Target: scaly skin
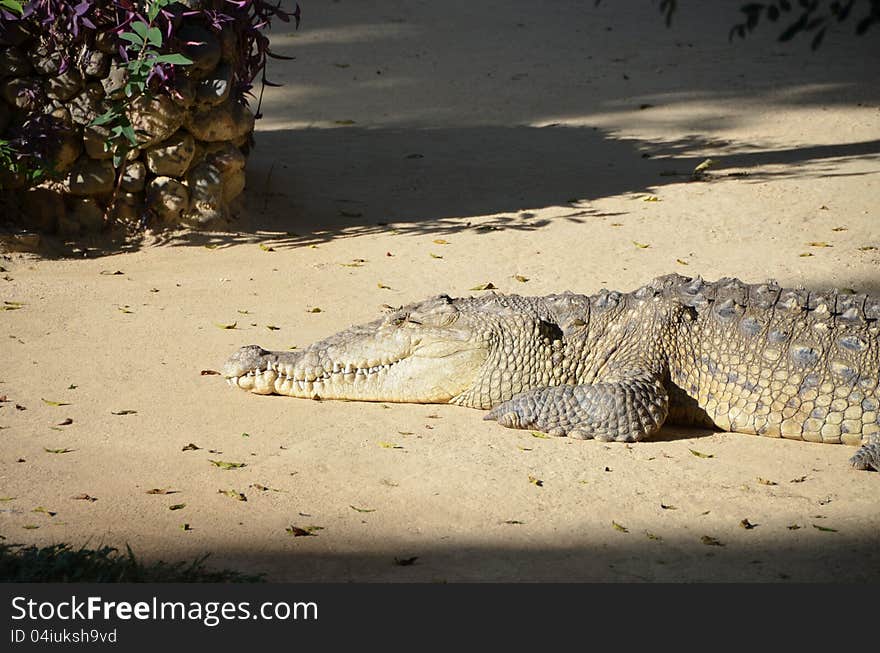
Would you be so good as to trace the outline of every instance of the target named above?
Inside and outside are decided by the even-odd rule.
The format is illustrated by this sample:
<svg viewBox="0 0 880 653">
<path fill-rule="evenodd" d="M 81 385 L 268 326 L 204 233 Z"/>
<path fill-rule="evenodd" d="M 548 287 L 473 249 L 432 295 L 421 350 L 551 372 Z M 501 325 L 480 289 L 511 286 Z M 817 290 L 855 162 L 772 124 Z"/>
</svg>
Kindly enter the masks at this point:
<svg viewBox="0 0 880 653">
<path fill-rule="evenodd" d="M 228 360 L 224 372 L 230 383 L 254 393 L 386 402 L 449 403 L 490 410 L 486 417 L 508 427 L 536 429 L 553 435 L 630 442 L 649 437 L 667 423 L 711 426 L 738 432 L 819 442 L 862 445 L 850 462 L 856 469 L 880 469 L 880 298 L 862 295 L 782 289 L 773 283 L 749 286 L 733 278 L 712 283 L 668 274 L 629 294 L 605 291 L 593 296 L 570 294 L 526 298 L 514 295 L 459 299 L 440 296 L 402 308 L 385 318 L 340 332 L 299 352 L 268 352 L 254 345 L 242 348 Z"/>
</svg>

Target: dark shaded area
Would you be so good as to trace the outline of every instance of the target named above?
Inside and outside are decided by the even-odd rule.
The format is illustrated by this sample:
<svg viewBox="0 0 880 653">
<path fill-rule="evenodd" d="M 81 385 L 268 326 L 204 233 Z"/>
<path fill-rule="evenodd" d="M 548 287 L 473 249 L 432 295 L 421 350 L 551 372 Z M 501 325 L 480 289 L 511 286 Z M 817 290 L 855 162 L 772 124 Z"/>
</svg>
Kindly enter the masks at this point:
<svg viewBox="0 0 880 653">
<path fill-rule="evenodd" d="M 442 544 L 427 542 L 419 546 L 389 546 L 383 553 L 311 553 L 302 545 L 300 551 L 292 551 L 298 542 L 283 550 L 256 554 L 244 551 L 216 551 L 213 560 L 240 569 L 265 572 L 268 582 L 359 582 L 380 581 L 403 582 L 502 582 L 506 581 L 553 582 L 880 582 L 880 540 L 876 534 L 817 533 L 822 541 L 806 542 L 802 531 L 788 531 L 779 536 L 779 541 L 790 540 L 792 544 L 744 544 L 727 541 L 723 534 L 708 533 L 719 541 L 720 545 L 702 545 L 703 530 L 694 525 L 693 538 L 686 541 L 647 538 L 645 530 L 619 534 L 619 542 L 572 547 L 523 549 L 516 547 Z M 524 528 L 528 525 L 510 525 L 511 529 Z M 751 533 L 757 533 L 762 527 L 759 523 Z M 399 564 L 414 557 L 412 564 Z"/>
</svg>

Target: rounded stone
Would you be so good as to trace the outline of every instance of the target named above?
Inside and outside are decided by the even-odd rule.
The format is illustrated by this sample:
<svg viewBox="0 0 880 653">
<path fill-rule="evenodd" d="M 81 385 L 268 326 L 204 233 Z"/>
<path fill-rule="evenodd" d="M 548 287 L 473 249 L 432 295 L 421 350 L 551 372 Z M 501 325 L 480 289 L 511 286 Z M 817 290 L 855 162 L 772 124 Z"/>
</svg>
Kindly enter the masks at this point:
<svg viewBox="0 0 880 653">
<path fill-rule="evenodd" d="M 122 176 L 120 187 L 123 191 L 130 193 L 138 193 L 144 190 L 146 178 L 146 168 L 143 162 L 139 161 L 134 161 L 126 166 Z"/>
<path fill-rule="evenodd" d="M 82 141 L 79 129 L 74 129 L 60 120 L 55 123 L 61 126 L 57 140 L 49 146 L 49 156 L 54 168 L 57 173 L 64 173 L 70 170 L 79 157 L 82 151 Z"/>
<path fill-rule="evenodd" d="M 215 165 L 203 162 L 194 167 L 189 173 L 187 179 L 191 194 L 191 203 L 189 212 L 185 216 L 188 222 L 197 226 L 223 218 L 225 214 L 223 196 L 223 181 L 221 173 Z"/>
<path fill-rule="evenodd" d="M 107 97 L 115 99 L 121 99 L 124 95 L 124 89 L 127 78 L 127 69 L 122 62 L 113 61 L 110 66 L 107 74 L 101 81 L 102 87 Z"/>
<path fill-rule="evenodd" d="M 128 117 L 138 136 L 139 144 L 142 148 L 151 146 L 168 138 L 182 126 L 187 112 L 166 95 L 159 95 L 152 98 L 142 94 L 132 102 L 128 109 Z"/>
<path fill-rule="evenodd" d="M 29 189 L 22 194 L 21 208 L 26 220 L 26 225 L 44 233 L 49 233 L 56 230 L 60 220 L 63 220 L 66 214 L 66 208 L 63 195 L 59 190 L 41 185 Z"/>
<path fill-rule="evenodd" d="M 221 105 L 207 109 L 193 112 L 186 121 L 186 127 L 198 140 L 207 142 L 228 141 L 233 141 L 252 132 L 254 128 L 254 116 L 246 107 L 230 100 Z"/>
<path fill-rule="evenodd" d="M 67 105 L 73 122 L 84 126 L 90 123 L 101 113 L 103 108 L 102 104 L 104 93 L 102 85 L 98 82 L 93 82 L 86 85 L 84 89 L 70 100 Z"/>
<path fill-rule="evenodd" d="M 87 125 L 83 130 L 83 136 L 82 140 L 86 152 L 90 158 L 100 160 L 108 159 L 112 158 L 113 154 L 112 150 L 107 147 L 110 139 L 110 132 L 109 128 L 103 125 Z"/>
<path fill-rule="evenodd" d="M 82 70 L 86 76 L 96 78 L 104 78 L 109 72 L 111 59 L 110 55 L 99 50 L 92 50 L 86 52 L 81 59 Z"/>
<path fill-rule="evenodd" d="M 203 79 L 198 82 L 196 89 L 196 99 L 199 104 L 205 106 L 215 106 L 223 103 L 229 100 L 233 81 L 233 73 L 232 68 L 229 64 L 220 63 L 213 72 Z"/>
<path fill-rule="evenodd" d="M 228 204 L 242 193 L 246 186 L 246 174 L 243 168 L 233 172 L 224 179 L 223 190 L 223 201 Z"/>
<path fill-rule="evenodd" d="M 115 202 L 108 212 L 108 217 L 113 221 L 131 225 L 135 224 L 139 221 L 144 208 L 142 194 L 129 192 L 121 192 L 117 197 Z"/>
<path fill-rule="evenodd" d="M 75 222 L 79 224 L 82 230 L 87 233 L 95 233 L 101 231 L 105 227 L 104 211 L 100 204 L 93 198 L 73 198 L 70 200 L 70 208 L 69 217 Z"/>
<path fill-rule="evenodd" d="M 39 43 L 36 47 L 31 49 L 28 53 L 31 62 L 35 70 L 42 75 L 55 75 L 61 70 L 63 61 L 63 51 L 50 49 L 49 45 L 44 43 Z"/>
<path fill-rule="evenodd" d="M 189 74 L 196 78 L 206 77 L 218 65 L 222 53 L 220 42 L 215 33 L 197 24 L 190 23 L 182 25 L 176 35 L 181 44 L 180 51 L 184 55 L 194 62 L 187 67 Z"/>
<path fill-rule="evenodd" d="M 46 94 L 49 98 L 60 101 L 65 101 L 69 100 L 82 90 L 83 84 L 83 79 L 79 72 L 70 65 L 63 73 L 50 77 L 46 81 Z"/>
<path fill-rule="evenodd" d="M 12 76 L 13 77 L 20 77 L 25 76 L 31 73 L 33 68 L 27 57 L 17 48 L 13 47 L 0 49 L 0 77 Z"/>
<path fill-rule="evenodd" d="M 27 112 L 33 112 L 38 110 L 43 104 L 43 93 L 42 86 L 38 80 L 34 78 L 15 77 L 6 79 L 0 84 L 0 94 L 5 101 L 17 109 Z"/>
<path fill-rule="evenodd" d="M 190 192 L 184 184 L 170 177 L 162 176 L 153 179 L 147 186 L 146 201 L 147 207 L 152 210 L 162 222 L 171 224 L 179 222 L 190 206 Z"/>
<path fill-rule="evenodd" d="M 98 195 L 112 192 L 115 181 L 115 171 L 110 161 L 100 161 L 81 156 L 67 175 L 67 186 L 71 195 L 80 196 Z"/>
<path fill-rule="evenodd" d="M 191 134 L 184 130 L 180 130 L 168 139 L 152 147 L 145 150 L 145 156 L 146 164 L 150 171 L 159 176 L 166 176 L 179 177 L 185 174 L 192 162 L 195 151 L 195 142 Z"/>
</svg>

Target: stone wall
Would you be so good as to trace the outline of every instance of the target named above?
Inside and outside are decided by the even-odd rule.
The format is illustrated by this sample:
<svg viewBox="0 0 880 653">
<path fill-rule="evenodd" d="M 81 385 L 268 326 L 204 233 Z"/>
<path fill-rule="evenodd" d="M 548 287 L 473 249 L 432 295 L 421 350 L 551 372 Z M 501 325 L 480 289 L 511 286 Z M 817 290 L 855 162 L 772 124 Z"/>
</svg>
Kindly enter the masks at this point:
<svg viewBox="0 0 880 653">
<path fill-rule="evenodd" d="M 123 97 L 124 75 L 112 39 L 98 37 L 93 48 L 79 50 L 63 70 L 59 53 L 48 53 L 36 39 L 0 48 L 0 139 L 12 127 L 38 115 L 57 132 L 50 144 L 54 171 L 49 179 L 29 188 L 26 179 L 5 173 L 2 183 L 7 216 L 29 228 L 70 237 L 104 229 L 109 223 L 143 224 L 144 218 L 150 226 L 208 226 L 227 216 L 230 202 L 245 189 L 245 156 L 254 126 L 254 115 L 231 96 L 237 52 L 234 34 L 216 33 L 197 23 L 184 23 L 179 32 L 180 41 L 200 44 L 183 46 L 182 53 L 194 61 L 190 66 L 176 66 L 175 95 L 141 96 L 127 106 L 127 114 L 138 135 L 138 147 L 130 152 L 120 178 L 105 147 L 109 132 L 108 127 L 89 124 L 106 110 L 108 99 Z M 116 201 L 108 212 L 115 191 Z"/>
</svg>

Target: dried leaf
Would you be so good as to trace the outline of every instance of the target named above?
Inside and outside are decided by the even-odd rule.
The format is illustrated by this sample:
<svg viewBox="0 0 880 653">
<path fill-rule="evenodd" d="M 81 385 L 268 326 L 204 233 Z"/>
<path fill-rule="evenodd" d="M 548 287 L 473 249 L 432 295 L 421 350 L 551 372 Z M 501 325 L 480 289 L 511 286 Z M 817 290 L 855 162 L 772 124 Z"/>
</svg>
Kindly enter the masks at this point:
<svg viewBox="0 0 880 653">
<path fill-rule="evenodd" d="M 533 437 L 541 439 L 551 439 L 549 435 L 536 431 L 530 431 L 530 435 Z"/>
<path fill-rule="evenodd" d="M 699 177 L 715 164 L 715 161 L 711 159 L 706 159 L 696 166 L 691 174 L 695 177 Z"/>
<path fill-rule="evenodd" d="M 25 305 L 21 302 L 5 301 L 3 303 L 2 309 L 8 311 L 21 309 Z"/>
<path fill-rule="evenodd" d="M 479 291 L 496 289 L 496 287 L 492 282 L 486 282 L 488 283 L 481 284 L 477 286 L 470 288 L 470 290 L 475 291 Z"/>
<path fill-rule="evenodd" d="M 415 563 L 419 556 L 414 556 L 406 558 L 401 558 L 394 556 L 394 563 L 399 566 L 411 566 Z"/>
<path fill-rule="evenodd" d="M 37 525 L 29 524 L 25 524 L 27 525 L 23 525 L 22 528 L 30 530 L 37 529 L 40 527 Z"/>
<path fill-rule="evenodd" d="M 200 450 L 201 448 L 195 444 L 193 443 L 188 443 L 188 444 L 183 447 L 182 447 L 181 451 L 191 451 Z"/>
<path fill-rule="evenodd" d="M 529 281 L 529 278 L 526 277 L 522 275 L 517 274 L 512 277 L 519 282 L 524 283 Z"/>
<path fill-rule="evenodd" d="M 75 451 L 75 450 L 67 448 L 52 449 L 50 448 L 44 448 L 44 452 L 55 454 L 63 454 Z"/>
<path fill-rule="evenodd" d="M 746 518 L 741 520 L 740 525 L 742 528 L 747 530 L 754 529 L 757 525 L 752 523 Z"/>
<path fill-rule="evenodd" d="M 801 528 L 802 527 L 797 524 L 794 524 L 787 526 L 787 529 L 790 530 L 797 530 Z"/>
<path fill-rule="evenodd" d="M 821 526 L 816 524 L 812 524 L 814 528 L 815 528 L 820 531 L 827 532 L 838 532 L 838 530 L 833 528 Z"/>
<path fill-rule="evenodd" d="M 725 546 L 719 540 L 713 537 L 706 535 L 702 535 L 701 540 L 702 544 L 709 546 Z"/>
<path fill-rule="evenodd" d="M 661 503 L 660 505 L 662 509 L 667 510 L 677 510 L 677 507 L 673 505 L 669 505 Z"/>
<path fill-rule="evenodd" d="M 834 232 L 841 232 L 846 231 L 849 229 L 847 227 L 843 226 L 840 226 L 830 229 Z"/>
<path fill-rule="evenodd" d="M 399 434 L 405 436 L 415 435 L 414 434 L 414 432 L 404 431 L 398 431 Z"/>
<path fill-rule="evenodd" d="M 122 305 L 124 306 L 119 306 L 117 307 L 120 312 L 127 314 L 133 314 L 133 311 L 131 311 L 129 306 L 127 305 Z"/>
<path fill-rule="evenodd" d="M 112 416 L 113 415 L 121 416 L 128 415 L 137 414 L 136 410 L 123 409 L 125 410 L 115 411 L 111 411 Z"/>
<path fill-rule="evenodd" d="M 707 454 L 691 449 L 688 450 L 695 456 L 702 458 L 714 458 L 714 454 Z"/>
<path fill-rule="evenodd" d="M 38 506 L 31 511 L 37 513 L 41 513 L 45 514 L 50 517 L 54 517 L 57 513 L 57 511 L 52 511 L 42 506 Z"/>
<path fill-rule="evenodd" d="M 789 482 L 792 483 L 800 483 L 806 481 L 808 477 L 805 475 L 790 480 Z"/>
<path fill-rule="evenodd" d="M 180 492 L 175 490 L 164 488 L 154 488 L 145 492 L 149 495 L 165 495 L 178 493 Z"/>
<path fill-rule="evenodd" d="M 268 252 L 274 252 L 275 250 L 274 248 L 264 243 L 260 243 L 259 246 L 261 250 Z"/>
<path fill-rule="evenodd" d="M 99 272 L 100 275 L 111 276 L 115 276 L 124 275 L 124 272 L 117 270 L 115 271 L 103 270 Z"/>
<path fill-rule="evenodd" d="M 371 513 L 376 511 L 376 509 L 362 508 L 357 507 L 353 505 L 350 505 L 350 508 L 357 512 L 362 513 Z"/>
<path fill-rule="evenodd" d="M 519 450 L 528 452 L 529 451 L 534 451 L 532 450 L 534 449 L 525 447 L 518 445 L 517 446 L 517 447 Z"/>
<path fill-rule="evenodd" d="M 64 406 L 71 405 L 70 403 L 53 401 L 42 398 L 41 397 L 41 401 L 50 406 Z"/>
<path fill-rule="evenodd" d="M 538 487 L 543 487 L 543 480 L 540 479 L 532 475 L 529 475 L 528 478 L 529 483 L 536 485 Z"/>
<path fill-rule="evenodd" d="M 98 500 L 96 497 L 93 497 L 85 493 L 84 493 L 70 497 L 75 500 L 82 500 L 90 502 L 94 502 Z"/>
<path fill-rule="evenodd" d="M 275 325 L 268 325 L 267 323 L 266 328 L 271 331 L 276 331 L 281 329 L 282 328 Z"/>
<path fill-rule="evenodd" d="M 69 418 L 65 418 L 62 422 L 57 423 L 57 426 L 65 426 L 73 424 L 73 419 L 68 417 Z"/>
<path fill-rule="evenodd" d="M 828 242 L 820 241 L 814 241 L 807 243 L 810 246 L 820 248 L 826 248 L 831 247 L 833 246 L 827 243 Z"/>
<path fill-rule="evenodd" d="M 378 288 L 382 289 L 386 289 L 390 290 L 392 289 L 391 287 L 380 282 L 377 283 Z"/>
<path fill-rule="evenodd" d="M 182 509 L 187 505 L 185 503 L 181 503 L 179 504 L 174 504 L 169 506 L 169 510 L 174 511 Z"/>
<path fill-rule="evenodd" d="M 632 241 L 635 246 L 639 248 L 645 249 L 650 247 L 650 244 L 644 244 L 636 241 Z"/>
<path fill-rule="evenodd" d="M 686 261 L 682 259 L 677 258 L 676 261 L 678 264 L 686 266 L 690 264 Z"/>
<path fill-rule="evenodd" d="M 525 522 L 518 520 L 506 520 L 502 522 L 503 524 L 514 525 L 523 525 Z"/>
<path fill-rule="evenodd" d="M 627 528 L 620 524 L 615 521 L 612 521 L 612 527 L 616 530 L 624 533 L 628 533 L 629 531 Z"/>
<path fill-rule="evenodd" d="M 190 531 L 193 529 L 192 528 L 189 523 L 184 523 L 181 525 L 181 529 L 184 531 Z"/>
<path fill-rule="evenodd" d="M 231 498 L 235 499 L 241 502 L 246 502 L 247 498 L 245 494 L 233 489 L 223 490 L 221 489 L 217 492 Z"/>
<path fill-rule="evenodd" d="M 858 251 L 874 251 L 878 249 L 876 246 L 862 246 L 857 248 Z"/>
<path fill-rule="evenodd" d="M 388 449 L 402 449 L 405 447 L 389 442 L 381 441 L 378 443 L 380 447 Z"/>
<path fill-rule="evenodd" d="M 770 486 L 774 486 L 779 484 L 776 482 L 759 477 L 758 476 L 757 480 L 760 484 Z"/>
<path fill-rule="evenodd" d="M 307 312 L 312 313 L 321 313 L 322 311 L 322 309 L 318 307 L 315 307 L 308 309 Z"/>
<path fill-rule="evenodd" d="M 225 470 L 239 469 L 240 468 L 246 467 L 246 464 L 241 462 L 231 462 L 216 460 L 209 459 L 209 462 L 215 466 Z"/>
<path fill-rule="evenodd" d="M 4 496 L 0 497 L 0 502 L 7 502 L 12 501 L 16 499 L 16 497 L 8 496 Z"/>
<path fill-rule="evenodd" d="M 209 243 L 204 245 L 205 248 L 211 250 L 217 249 L 220 245 L 217 243 Z"/>
<path fill-rule="evenodd" d="M 203 376 L 216 375 L 220 375 L 219 371 L 208 369 L 204 369 L 206 370 L 201 370 L 200 375 Z"/>
<path fill-rule="evenodd" d="M 646 531 L 645 534 L 648 539 L 658 541 L 662 541 L 663 538 L 650 532 Z"/>
<path fill-rule="evenodd" d="M 231 323 L 215 323 L 215 326 L 221 329 L 231 330 L 232 329 L 236 329 L 237 327 L 237 321 L 235 321 Z"/>
<path fill-rule="evenodd" d="M 443 256 L 432 253 L 429 253 L 430 257 L 436 259 L 443 259 Z"/>
<path fill-rule="evenodd" d="M 314 531 L 323 529 L 320 527 L 310 526 L 304 527 L 300 527 L 292 525 L 285 529 L 287 533 L 295 537 L 299 537 L 316 536 L 316 533 Z"/>
<path fill-rule="evenodd" d="M 644 203 L 645 202 L 659 202 L 660 198 L 656 196 L 652 195 L 650 195 L 643 198 Z"/>
<path fill-rule="evenodd" d="M 799 257 L 810 257 L 815 256 L 811 253 L 809 252 L 799 253 Z"/>
<path fill-rule="evenodd" d="M 442 245 L 447 245 L 450 243 L 444 239 L 440 238 L 436 239 L 435 238 L 432 242 L 435 244 Z"/>
</svg>

